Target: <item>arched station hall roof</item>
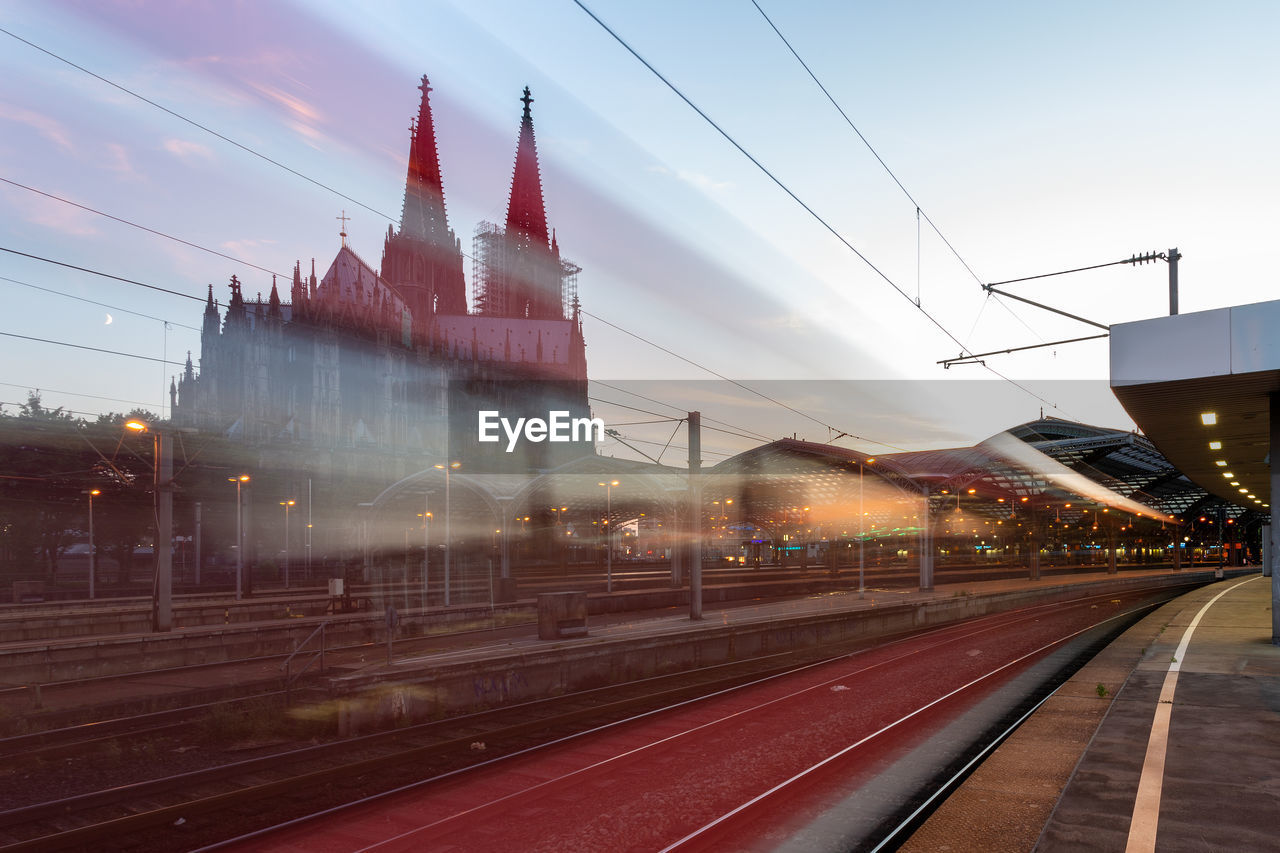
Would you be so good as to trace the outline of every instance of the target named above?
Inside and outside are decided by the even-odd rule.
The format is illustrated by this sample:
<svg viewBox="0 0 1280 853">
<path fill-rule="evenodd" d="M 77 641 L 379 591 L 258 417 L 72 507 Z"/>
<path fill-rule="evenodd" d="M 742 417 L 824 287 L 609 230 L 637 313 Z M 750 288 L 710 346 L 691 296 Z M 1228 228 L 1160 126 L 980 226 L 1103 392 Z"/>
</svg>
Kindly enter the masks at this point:
<svg viewBox="0 0 1280 853">
<path fill-rule="evenodd" d="M 958 498 L 969 508 L 994 518 L 1011 517 L 1019 507 L 1053 505 L 1057 513 L 1107 507 L 1127 514 L 1163 520 L 1202 511 L 1213 498 L 1175 469 L 1143 435 L 1047 417 L 1011 428 L 972 447 L 871 455 L 853 449 L 795 439 L 782 439 L 745 451 L 704 470 L 702 493 L 704 506 L 726 498 L 740 501 L 735 516 L 767 526 L 772 518 L 802 505 L 852 506 L 862 489 L 878 492 L 880 503 L 917 504 L 926 495 L 936 507 Z M 686 487 L 686 469 L 590 455 L 537 474 L 472 474 L 461 468 L 451 472 L 452 501 L 458 515 L 484 508 L 496 521 L 545 514 L 551 506 L 572 516 L 604 514 L 605 494 L 599 483 L 618 481 L 608 495 L 612 520 L 671 512 Z M 442 469 L 428 468 L 391 485 L 372 503 L 376 513 L 442 499 L 446 479 Z"/>
</svg>

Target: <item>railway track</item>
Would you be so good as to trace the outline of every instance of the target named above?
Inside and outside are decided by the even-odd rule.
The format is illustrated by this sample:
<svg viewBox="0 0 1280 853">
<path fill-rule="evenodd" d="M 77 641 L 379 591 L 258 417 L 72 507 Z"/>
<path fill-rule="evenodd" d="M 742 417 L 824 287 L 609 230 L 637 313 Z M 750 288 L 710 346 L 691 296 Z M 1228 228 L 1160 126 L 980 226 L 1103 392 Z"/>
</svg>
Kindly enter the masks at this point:
<svg viewBox="0 0 1280 853">
<path fill-rule="evenodd" d="M 264 756 L 0 812 L 0 842 L 15 850 L 110 849 L 127 837 L 132 849 L 168 850 L 198 846 L 409 785 L 422 785 L 589 731 L 598 729 L 857 654 L 873 646 L 881 649 L 905 641 L 905 637 L 769 656 L 551 698 L 372 735 L 291 749 Z M 1056 604 L 1036 606 L 925 632 L 938 647 L 1020 620 L 1036 620 Z M 1100 605 L 1116 600 L 1113 594 L 1085 598 Z"/>
</svg>

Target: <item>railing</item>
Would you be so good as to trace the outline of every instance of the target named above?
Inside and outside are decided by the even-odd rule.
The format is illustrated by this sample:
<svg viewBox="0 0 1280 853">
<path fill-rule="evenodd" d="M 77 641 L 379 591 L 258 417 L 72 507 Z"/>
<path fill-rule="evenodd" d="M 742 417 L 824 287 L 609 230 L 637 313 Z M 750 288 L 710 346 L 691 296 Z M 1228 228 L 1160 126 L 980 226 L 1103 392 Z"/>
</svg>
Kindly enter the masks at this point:
<svg viewBox="0 0 1280 853">
<path fill-rule="evenodd" d="M 326 645 L 326 630 L 328 623 L 327 621 L 320 624 L 286 659 L 281 666 L 285 673 L 286 705 L 291 705 L 291 691 L 293 683 L 305 673 L 315 661 L 319 659 L 319 672 L 323 674 L 324 666 L 324 657 Z M 310 645 L 319 634 L 319 649 L 315 650 L 296 673 L 292 672 L 291 665 L 295 657 Z"/>
</svg>

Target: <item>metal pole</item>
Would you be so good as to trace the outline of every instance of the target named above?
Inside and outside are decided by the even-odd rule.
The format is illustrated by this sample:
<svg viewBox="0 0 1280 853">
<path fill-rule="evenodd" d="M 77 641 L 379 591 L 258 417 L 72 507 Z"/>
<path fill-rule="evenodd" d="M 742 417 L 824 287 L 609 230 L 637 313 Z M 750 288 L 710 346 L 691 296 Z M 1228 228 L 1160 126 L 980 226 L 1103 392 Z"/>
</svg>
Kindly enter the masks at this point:
<svg viewBox="0 0 1280 853">
<path fill-rule="evenodd" d="M 241 493 L 241 482 L 237 477 L 236 484 L 237 491 L 236 502 L 236 533 L 237 549 L 236 572 L 236 591 L 235 596 L 236 600 L 242 600 L 243 566 L 243 539 Z"/>
<path fill-rule="evenodd" d="M 284 560 L 284 586 L 287 590 L 290 586 L 290 565 L 289 542 L 289 515 L 291 506 L 293 502 L 289 501 L 284 503 L 285 513 Z"/>
<path fill-rule="evenodd" d="M 431 502 L 431 492 L 423 492 L 422 497 L 422 612 L 426 612 L 426 583 L 431 566 L 431 512 L 430 508 Z"/>
<path fill-rule="evenodd" d="M 90 490 L 89 497 L 89 544 L 90 548 L 89 559 L 89 597 L 92 601 L 96 596 L 95 580 L 96 582 L 96 553 L 94 531 L 94 519 L 93 502 L 94 492 Z"/>
<path fill-rule="evenodd" d="M 1276 449 L 1280 447 L 1280 393 L 1271 393 L 1270 398 L 1269 453 L 1270 475 L 1270 512 L 1268 565 L 1271 579 L 1272 643 L 1280 646 L 1280 571 L 1276 571 L 1280 560 L 1280 519 L 1280 503 L 1276 502 L 1280 494 L 1280 467 L 1275 458 Z"/>
<path fill-rule="evenodd" d="M 195 502 L 194 506 L 195 548 L 195 568 L 194 579 L 197 587 L 201 586 L 202 552 L 202 506 L 200 502 Z"/>
<path fill-rule="evenodd" d="M 690 617 L 693 621 L 702 619 L 703 604 L 702 599 L 702 561 L 700 481 L 700 412 L 692 411 L 688 413 L 689 516 L 689 528 L 691 536 L 690 599 Z"/>
<path fill-rule="evenodd" d="M 864 462 L 859 462 L 859 553 L 858 557 L 859 563 L 859 597 L 863 598 L 865 594 L 864 573 L 865 564 L 864 558 L 865 523 L 863 490 L 864 484 Z"/>
<path fill-rule="evenodd" d="M 611 484 L 606 484 L 606 514 L 604 530 L 605 536 L 607 567 L 607 592 L 612 593 L 612 578 L 611 565 L 612 559 L 611 512 Z"/>
<path fill-rule="evenodd" d="M 1218 510 L 1218 523 L 1217 527 L 1218 551 L 1218 559 L 1217 566 L 1215 570 L 1215 579 L 1222 579 L 1224 562 L 1223 555 L 1223 529 L 1225 525 L 1225 507 L 1220 506 Z"/>
<path fill-rule="evenodd" d="M 933 561 L 932 524 L 928 488 L 922 494 L 923 503 L 921 531 L 919 537 L 919 547 L 920 551 L 919 562 L 919 586 L 921 591 L 932 591 L 934 570 Z"/>
<path fill-rule="evenodd" d="M 311 560 L 312 538 L 312 479 L 308 478 L 307 524 L 305 538 L 305 565 L 307 580 L 311 580 Z"/>
<path fill-rule="evenodd" d="M 1178 262 L 1181 257 L 1176 247 L 1168 250 L 1169 280 L 1169 312 L 1171 316 L 1179 314 L 1178 303 Z"/>
<path fill-rule="evenodd" d="M 445 467 L 446 479 L 446 516 L 444 578 L 444 604 L 447 608 L 450 604 L 450 580 L 451 558 L 451 514 L 450 467 Z"/>
<path fill-rule="evenodd" d="M 156 563 L 156 586 L 153 630 L 160 632 L 166 632 L 172 629 L 172 500 L 173 494 L 172 443 L 161 429 L 155 431 L 156 472 L 155 477 L 157 510 Z"/>
</svg>

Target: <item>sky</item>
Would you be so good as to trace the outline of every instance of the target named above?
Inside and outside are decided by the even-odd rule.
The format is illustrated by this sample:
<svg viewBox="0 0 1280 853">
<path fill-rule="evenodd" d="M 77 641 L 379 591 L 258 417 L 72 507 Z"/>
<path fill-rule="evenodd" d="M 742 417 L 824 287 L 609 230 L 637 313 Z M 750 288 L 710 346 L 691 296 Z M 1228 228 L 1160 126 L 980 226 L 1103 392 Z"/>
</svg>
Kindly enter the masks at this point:
<svg viewBox="0 0 1280 853">
<path fill-rule="evenodd" d="M 1275 271 L 1268 255 L 1280 197 L 1273 46 L 1280 10 L 1274 3 L 1026 3 L 582 2 L 654 68 L 650 70 L 573 0 L 533 2 L 5 2 L 0 8 L 0 249 L 0 400 L 10 414 L 36 388 L 46 404 L 90 415 L 140 406 L 163 413 L 169 382 L 190 350 L 198 359 L 201 304 L 209 289 L 224 303 L 233 273 L 253 297 L 300 262 L 323 273 L 337 250 L 343 212 L 352 248 L 373 265 L 402 202 L 410 117 L 417 113 L 419 77 L 428 74 L 449 219 L 467 252 L 477 223 L 504 220 L 524 86 L 530 86 L 548 217 L 564 255 L 578 264 L 589 370 L 597 413 L 653 456 L 672 426 L 630 423 L 691 409 L 755 436 L 834 440 L 874 452 L 968 444 L 1043 413 L 1127 429 L 1132 426 L 1107 389 L 1107 340 L 1050 346 L 943 369 L 940 359 L 1097 334 L 1099 330 L 987 292 L 980 285 L 1180 248 L 1180 304 L 1183 313 L 1276 298 Z M 1011 284 L 1005 289 L 1106 325 L 1167 314 L 1167 265 L 1156 261 Z M 718 432 L 703 441 L 710 454 L 733 452 L 756 441 Z M 855 132 L 772 28 L 776 26 L 857 128 Z M 34 189 L 170 235 L 180 243 L 36 193 Z M 174 295 L 48 263 L 49 259 L 178 292 Z M 702 117 L 653 72 L 658 71 L 706 115 Z"/>
</svg>

